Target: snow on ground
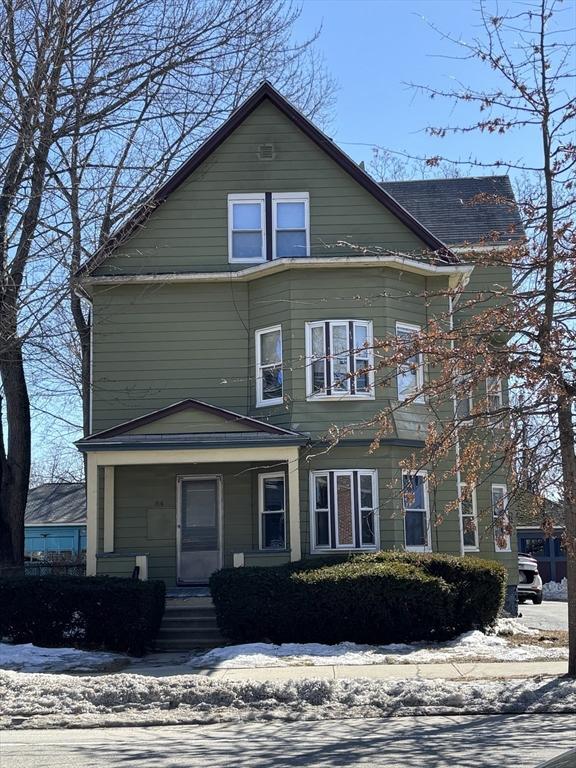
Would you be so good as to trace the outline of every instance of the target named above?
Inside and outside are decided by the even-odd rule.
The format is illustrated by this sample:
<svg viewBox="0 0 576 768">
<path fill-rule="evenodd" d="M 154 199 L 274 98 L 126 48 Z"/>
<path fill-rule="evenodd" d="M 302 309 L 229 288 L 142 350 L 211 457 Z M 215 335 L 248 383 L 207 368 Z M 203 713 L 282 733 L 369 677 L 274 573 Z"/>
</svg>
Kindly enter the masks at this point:
<svg viewBox="0 0 576 768">
<path fill-rule="evenodd" d="M 566 577 L 560 582 L 548 582 L 543 585 L 543 596 L 545 600 L 552 600 L 567 601 L 567 579 Z"/>
<path fill-rule="evenodd" d="M 510 662 L 539 659 L 562 660 L 567 658 L 567 648 L 527 645 L 511 645 L 503 637 L 472 630 L 449 642 L 434 643 L 393 644 L 380 646 L 360 645 L 346 642 L 331 646 L 313 643 L 302 644 L 288 643 L 280 645 L 257 643 L 215 648 L 205 653 L 191 657 L 188 664 L 192 667 L 244 668 L 284 666 L 364 665 L 383 664 L 420 664 L 441 663 L 471 660 Z M 513 620 L 506 620 L 507 624 L 497 625 L 497 631 L 505 634 L 520 633 L 531 635 L 535 632 Z"/>
<path fill-rule="evenodd" d="M 78 672 L 109 671 L 120 668 L 128 662 L 127 657 L 105 652 L 89 652 L 71 648 L 43 648 L 28 644 L 13 645 L 0 643 L 0 669 L 33 672 Z"/>
<path fill-rule="evenodd" d="M 576 713 L 576 681 L 560 678 L 483 681 L 458 681 L 411 679 L 384 681 L 361 679 L 306 679 L 278 682 L 216 680 L 197 675 L 156 678 L 121 673 L 111 676 L 84 677 L 0 672 L 1 728 L 101 727 L 108 725 L 148 725 L 282 719 L 302 720 L 421 715 L 540 712 Z"/>
</svg>

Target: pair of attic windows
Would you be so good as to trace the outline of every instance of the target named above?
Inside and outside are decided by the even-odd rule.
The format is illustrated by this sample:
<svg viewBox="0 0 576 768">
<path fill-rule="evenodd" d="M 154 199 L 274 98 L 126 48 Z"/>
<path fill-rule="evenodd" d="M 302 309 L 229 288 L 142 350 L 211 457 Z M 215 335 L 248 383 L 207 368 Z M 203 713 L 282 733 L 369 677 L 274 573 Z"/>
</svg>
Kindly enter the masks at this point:
<svg viewBox="0 0 576 768">
<path fill-rule="evenodd" d="M 230 262 L 254 263 L 283 258 L 308 257 L 310 252 L 309 215 L 309 193 L 268 193 L 232 194 L 228 196 L 228 249 Z"/>
</svg>

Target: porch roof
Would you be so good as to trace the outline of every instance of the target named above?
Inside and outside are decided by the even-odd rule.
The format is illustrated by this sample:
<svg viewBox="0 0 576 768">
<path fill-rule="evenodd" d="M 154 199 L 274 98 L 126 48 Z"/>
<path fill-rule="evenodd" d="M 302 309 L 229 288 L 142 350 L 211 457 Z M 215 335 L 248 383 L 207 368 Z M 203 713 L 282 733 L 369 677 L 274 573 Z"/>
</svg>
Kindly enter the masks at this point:
<svg viewBox="0 0 576 768">
<path fill-rule="evenodd" d="M 78 441 L 76 445 L 80 451 L 127 450 L 165 450 L 195 448 L 237 448 L 279 446 L 296 446 L 303 445 L 309 440 L 308 436 L 295 432 L 288 432 L 284 434 L 259 431 L 250 432 L 178 433 L 152 434 L 126 434 L 107 437 L 94 437 Z"/>
</svg>

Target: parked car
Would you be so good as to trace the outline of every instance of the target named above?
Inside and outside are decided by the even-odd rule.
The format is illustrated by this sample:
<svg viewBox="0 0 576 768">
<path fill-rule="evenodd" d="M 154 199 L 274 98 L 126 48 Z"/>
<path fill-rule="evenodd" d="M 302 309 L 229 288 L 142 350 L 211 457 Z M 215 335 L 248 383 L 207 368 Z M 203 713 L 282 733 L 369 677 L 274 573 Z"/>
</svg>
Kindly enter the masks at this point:
<svg viewBox="0 0 576 768">
<path fill-rule="evenodd" d="M 519 554 L 518 558 L 519 564 L 518 602 L 523 604 L 527 599 L 531 599 L 533 604 L 537 605 L 541 604 L 543 599 L 542 580 L 538 570 L 538 564 L 535 558 L 529 555 L 523 554 Z"/>
</svg>

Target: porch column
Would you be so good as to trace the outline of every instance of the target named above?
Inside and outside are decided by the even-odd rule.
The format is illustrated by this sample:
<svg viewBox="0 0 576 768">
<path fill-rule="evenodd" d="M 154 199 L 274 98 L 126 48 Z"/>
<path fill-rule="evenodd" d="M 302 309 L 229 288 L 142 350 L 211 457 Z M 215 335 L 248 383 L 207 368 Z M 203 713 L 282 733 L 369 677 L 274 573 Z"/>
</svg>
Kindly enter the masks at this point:
<svg viewBox="0 0 576 768">
<path fill-rule="evenodd" d="M 289 518 L 290 540 L 290 547 L 291 551 L 290 556 L 291 561 L 296 561 L 301 559 L 301 531 L 300 508 L 299 465 L 299 453 L 297 447 L 288 460 L 288 478 L 289 500 Z"/>
<path fill-rule="evenodd" d="M 115 470 L 115 466 L 104 466 L 104 503 L 103 548 L 103 552 L 114 552 L 114 490 Z"/>
<path fill-rule="evenodd" d="M 87 534 L 86 557 L 86 575 L 91 576 L 96 575 L 96 558 L 98 534 L 98 471 L 97 456 L 88 452 L 86 459 L 86 487 L 87 519 L 86 530 Z"/>
</svg>

